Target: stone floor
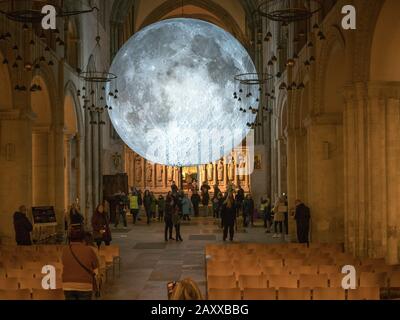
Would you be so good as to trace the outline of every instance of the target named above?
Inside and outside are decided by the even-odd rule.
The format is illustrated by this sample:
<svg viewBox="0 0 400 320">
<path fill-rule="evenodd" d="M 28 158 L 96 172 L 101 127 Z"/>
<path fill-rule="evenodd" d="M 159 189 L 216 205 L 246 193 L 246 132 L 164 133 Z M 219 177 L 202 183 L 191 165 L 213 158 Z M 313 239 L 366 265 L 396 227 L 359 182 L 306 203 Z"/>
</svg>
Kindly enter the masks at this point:
<svg viewBox="0 0 400 320">
<path fill-rule="evenodd" d="M 222 234 L 218 227 L 218 222 L 212 218 L 194 218 L 190 223 L 184 222 L 180 228 L 184 242 L 180 243 L 173 241 L 164 243 L 164 223 L 155 222 L 148 226 L 143 221 L 136 225 L 129 224 L 127 230 L 119 229 L 113 231 L 113 243 L 120 246 L 122 261 L 121 272 L 120 276 L 115 278 L 107 287 L 103 300 L 167 300 L 166 286 L 169 281 L 175 281 L 190 277 L 198 283 L 201 289 L 205 294 L 205 259 L 204 250 L 206 245 L 212 243 L 222 243 Z M 281 240 L 273 239 L 271 234 L 266 234 L 260 223 L 257 223 L 261 226 L 250 228 L 235 235 L 235 242 L 242 242 L 273 243 Z"/>
</svg>

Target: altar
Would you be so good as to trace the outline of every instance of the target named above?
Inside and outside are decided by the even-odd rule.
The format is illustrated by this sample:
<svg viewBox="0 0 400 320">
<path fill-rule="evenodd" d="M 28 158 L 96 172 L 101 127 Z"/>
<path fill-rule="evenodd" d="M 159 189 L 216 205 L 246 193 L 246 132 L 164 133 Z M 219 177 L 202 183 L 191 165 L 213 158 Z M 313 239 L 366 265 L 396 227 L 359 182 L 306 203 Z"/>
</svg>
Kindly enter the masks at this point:
<svg viewBox="0 0 400 320">
<path fill-rule="evenodd" d="M 251 191 L 251 174 L 249 153 L 246 147 L 239 147 L 234 150 L 227 156 L 214 163 L 198 166 L 182 168 L 166 166 L 149 162 L 137 154 L 125 145 L 125 171 L 128 176 L 128 183 L 130 188 L 135 187 L 143 191 L 148 189 L 156 194 L 166 194 L 171 190 L 171 186 L 174 181 L 181 189 L 181 182 L 185 191 L 188 191 L 194 187 L 198 191 L 205 180 L 211 187 L 211 193 L 213 190 L 213 186 L 217 186 L 223 193 L 227 190 L 229 185 L 241 186 L 247 194 Z"/>
</svg>

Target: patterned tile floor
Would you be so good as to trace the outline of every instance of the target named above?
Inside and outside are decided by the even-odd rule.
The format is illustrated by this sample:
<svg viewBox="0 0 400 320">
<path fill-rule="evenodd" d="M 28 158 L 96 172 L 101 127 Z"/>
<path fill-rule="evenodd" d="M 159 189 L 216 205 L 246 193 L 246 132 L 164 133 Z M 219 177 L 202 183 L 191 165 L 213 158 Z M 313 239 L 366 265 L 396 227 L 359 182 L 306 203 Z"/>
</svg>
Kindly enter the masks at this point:
<svg viewBox="0 0 400 320">
<path fill-rule="evenodd" d="M 204 294 L 206 289 L 204 249 L 206 245 L 212 243 L 222 243 L 222 234 L 216 221 L 211 218 L 194 218 L 190 223 L 184 222 L 180 228 L 184 242 L 180 243 L 173 241 L 164 243 L 164 223 L 154 222 L 148 227 L 143 221 L 134 226 L 130 224 L 127 230 L 118 229 L 118 232 L 113 233 L 113 243 L 120 246 L 122 261 L 120 276 L 115 278 L 107 287 L 102 299 L 107 300 L 167 300 L 166 284 L 170 281 L 175 281 L 190 277 L 197 282 Z M 266 234 L 262 227 L 253 227 L 235 235 L 235 242 L 275 243 L 282 240 L 273 239 L 271 234 Z"/>
</svg>

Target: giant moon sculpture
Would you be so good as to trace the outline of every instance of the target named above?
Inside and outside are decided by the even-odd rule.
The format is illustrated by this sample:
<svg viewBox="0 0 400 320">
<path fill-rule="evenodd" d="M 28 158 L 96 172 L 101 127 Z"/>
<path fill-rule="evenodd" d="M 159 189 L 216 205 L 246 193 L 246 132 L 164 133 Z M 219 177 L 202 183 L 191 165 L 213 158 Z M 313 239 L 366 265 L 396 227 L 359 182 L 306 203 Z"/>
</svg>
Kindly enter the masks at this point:
<svg viewBox="0 0 400 320">
<path fill-rule="evenodd" d="M 234 98 L 234 92 L 239 89 L 234 79 L 237 74 L 256 73 L 256 69 L 247 51 L 232 35 L 213 24 L 193 19 L 170 19 L 151 25 L 134 35 L 120 50 L 112 63 L 111 72 L 118 75 L 118 100 L 109 98 L 113 108 L 109 113 L 114 128 L 125 143 L 135 152 L 153 163 L 175 166 L 187 166 L 207 164 L 216 161 L 229 153 L 244 140 L 250 129 L 247 124 L 255 121 L 255 115 L 251 112 L 244 113 L 239 110 L 243 103 Z M 259 91 L 248 99 L 243 107 L 258 107 L 257 101 Z"/>
</svg>

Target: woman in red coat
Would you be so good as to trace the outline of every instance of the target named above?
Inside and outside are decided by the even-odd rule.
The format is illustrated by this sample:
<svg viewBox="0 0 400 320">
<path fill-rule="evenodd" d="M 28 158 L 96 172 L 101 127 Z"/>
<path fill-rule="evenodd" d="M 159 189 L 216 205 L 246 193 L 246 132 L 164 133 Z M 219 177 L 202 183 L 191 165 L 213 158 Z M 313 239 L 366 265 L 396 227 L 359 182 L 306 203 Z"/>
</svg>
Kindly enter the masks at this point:
<svg viewBox="0 0 400 320">
<path fill-rule="evenodd" d="M 111 231 L 109 225 L 109 218 L 107 213 L 104 209 L 103 205 L 102 204 L 97 207 L 97 208 L 92 218 L 93 237 L 99 248 L 100 248 L 102 242 L 104 241 L 106 246 L 109 246 L 111 241 L 112 241 Z"/>
</svg>

